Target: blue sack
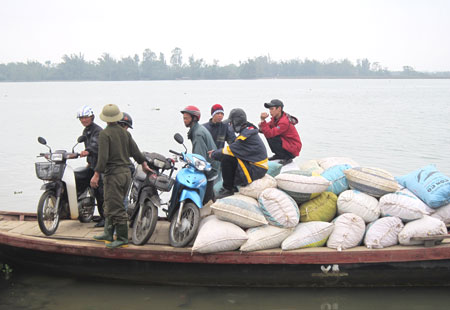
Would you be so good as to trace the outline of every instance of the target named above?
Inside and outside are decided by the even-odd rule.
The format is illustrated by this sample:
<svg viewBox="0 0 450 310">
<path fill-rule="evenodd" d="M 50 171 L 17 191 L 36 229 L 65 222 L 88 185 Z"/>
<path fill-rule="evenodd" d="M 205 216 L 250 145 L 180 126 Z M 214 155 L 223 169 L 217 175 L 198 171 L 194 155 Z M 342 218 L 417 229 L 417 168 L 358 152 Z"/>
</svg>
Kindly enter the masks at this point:
<svg viewBox="0 0 450 310">
<path fill-rule="evenodd" d="M 321 176 L 325 178 L 329 181 L 331 182 L 331 184 L 327 189 L 326 191 L 330 191 L 337 195 L 350 188 L 349 187 L 348 182 L 345 175 L 343 171 L 346 170 L 353 168 L 349 165 L 347 164 L 343 164 L 341 165 L 337 165 L 330 168 L 321 173 Z"/>
<path fill-rule="evenodd" d="M 396 180 L 403 186 L 407 188 L 417 196 L 429 206 L 433 208 L 438 208 L 447 204 L 450 203 L 450 178 L 439 172 L 434 165 L 429 165 L 427 166 L 400 177 L 396 177 Z"/>
</svg>

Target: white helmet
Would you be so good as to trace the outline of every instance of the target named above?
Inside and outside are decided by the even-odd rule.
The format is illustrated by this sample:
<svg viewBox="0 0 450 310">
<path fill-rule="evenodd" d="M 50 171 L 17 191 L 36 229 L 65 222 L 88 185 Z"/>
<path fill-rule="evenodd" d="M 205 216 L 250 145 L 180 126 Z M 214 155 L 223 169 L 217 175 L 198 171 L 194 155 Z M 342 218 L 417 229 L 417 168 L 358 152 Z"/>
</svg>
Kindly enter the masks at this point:
<svg viewBox="0 0 450 310">
<path fill-rule="evenodd" d="M 78 110 L 77 114 L 77 118 L 86 117 L 94 116 L 94 114 L 93 109 L 89 106 L 85 105 Z"/>
</svg>

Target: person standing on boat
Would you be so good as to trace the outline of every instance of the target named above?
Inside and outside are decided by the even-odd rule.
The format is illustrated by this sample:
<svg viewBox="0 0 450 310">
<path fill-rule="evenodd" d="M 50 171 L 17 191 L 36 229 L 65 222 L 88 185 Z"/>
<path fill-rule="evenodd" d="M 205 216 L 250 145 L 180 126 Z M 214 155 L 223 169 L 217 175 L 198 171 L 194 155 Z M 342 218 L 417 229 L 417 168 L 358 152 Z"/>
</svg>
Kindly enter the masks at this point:
<svg viewBox="0 0 450 310">
<path fill-rule="evenodd" d="M 131 129 L 133 129 L 133 121 L 131 117 L 132 116 L 125 112 L 123 112 L 123 116 L 121 120 L 117 122 L 119 123 L 118 124 L 126 130 Z M 131 177 L 133 178 L 135 171 L 135 165 L 132 163 L 130 163 L 129 168 L 131 173 Z M 125 210 L 128 211 L 128 196 L 129 192 L 127 192 L 127 194 L 125 197 L 124 202 Z"/>
<path fill-rule="evenodd" d="M 100 118 L 107 123 L 107 127 L 99 133 L 99 155 L 94 175 L 91 180 L 91 186 L 95 188 L 99 186 L 100 173 L 104 174 L 105 221 L 103 235 L 95 235 L 94 240 L 105 241 L 107 248 L 115 248 L 128 246 L 128 226 L 127 222 L 128 218 L 123 202 L 131 182 L 131 176 L 129 166 L 131 164 L 130 157 L 133 157 L 143 167 L 144 171 L 151 172 L 143 154 L 140 151 L 130 133 L 123 128 L 117 123 L 123 118 L 123 114 L 119 109 L 117 105 L 112 104 L 104 105 Z M 113 235 L 115 229 L 118 238 L 113 242 Z"/>
<path fill-rule="evenodd" d="M 93 110 L 90 106 L 85 105 L 78 110 L 77 116 L 84 128 L 82 135 L 87 138 L 84 144 L 86 149 L 80 152 L 80 157 L 86 157 L 87 162 L 89 170 L 89 174 L 87 177 L 86 182 L 91 179 L 94 173 L 94 169 L 97 163 L 98 151 L 98 138 L 99 134 L 103 129 L 93 121 L 95 117 Z M 100 217 L 97 223 L 94 227 L 104 227 L 104 214 L 103 205 L 104 201 L 103 196 L 103 184 L 101 176 L 99 182 L 99 186 L 94 190 L 94 194 L 97 202 L 97 207 Z"/>
<path fill-rule="evenodd" d="M 192 153 L 197 154 L 202 156 L 212 165 L 212 169 L 206 173 L 207 180 L 208 180 L 203 203 L 204 204 L 211 200 L 215 200 L 214 195 L 214 184 L 217 177 L 220 163 L 212 159 L 208 156 L 208 152 L 216 149 L 216 145 L 209 131 L 205 127 L 198 123 L 201 116 L 200 110 L 195 106 L 190 105 L 180 111 L 183 115 L 183 121 L 186 127 L 190 128 L 188 132 L 188 137 L 192 142 Z"/>
<path fill-rule="evenodd" d="M 259 128 L 266 138 L 270 148 L 274 155 L 268 159 L 270 160 L 280 160 L 280 163 L 284 165 L 292 162 L 292 159 L 298 156 L 302 147 L 302 144 L 298 133 L 295 126 L 298 122 L 297 118 L 288 114 L 283 111 L 284 105 L 282 101 L 277 99 L 273 99 L 269 103 L 265 103 L 264 107 L 269 109 L 271 120 L 267 123 L 266 118 L 270 115 L 264 111 L 260 116 L 261 121 L 259 125 Z"/>
<path fill-rule="evenodd" d="M 217 148 L 223 148 L 226 142 L 230 144 L 235 141 L 236 136 L 233 131 L 230 125 L 222 122 L 224 115 L 224 110 L 221 104 L 214 104 L 211 108 L 211 117 L 209 121 L 203 125 L 211 134 Z"/>
<path fill-rule="evenodd" d="M 220 189 L 216 198 L 218 199 L 233 195 L 237 190 L 237 186 L 245 186 L 260 178 L 264 177 L 268 170 L 268 163 L 267 152 L 264 144 L 259 135 L 257 127 L 247 121 L 246 113 L 241 108 L 236 108 L 231 111 L 229 117 L 224 123 L 230 123 L 234 130 L 238 135 L 235 141 L 226 147 L 213 151 L 208 152 L 210 157 L 220 161 L 223 180 L 223 187 Z"/>
</svg>

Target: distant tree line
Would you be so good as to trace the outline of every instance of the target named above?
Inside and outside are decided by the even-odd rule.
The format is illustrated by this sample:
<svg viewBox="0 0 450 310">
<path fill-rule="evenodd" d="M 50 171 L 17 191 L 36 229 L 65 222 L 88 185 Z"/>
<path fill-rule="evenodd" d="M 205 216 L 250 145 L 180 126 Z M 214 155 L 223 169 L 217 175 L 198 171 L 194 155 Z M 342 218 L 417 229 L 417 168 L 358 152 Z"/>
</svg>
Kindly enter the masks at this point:
<svg viewBox="0 0 450 310">
<path fill-rule="evenodd" d="M 196 59 L 193 55 L 189 56 L 187 62 L 183 62 L 182 50 L 177 47 L 172 50 L 168 62 L 163 52 L 158 55 L 149 49 L 145 50 L 141 57 L 137 55 L 116 59 L 106 52 L 96 61 L 86 61 L 83 54 L 77 54 L 63 55 L 61 63 L 55 64 L 48 61 L 43 64 L 37 61 L 17 62 L 5 64 L 0 64 L 0 81 L 62 81 L 97 80 L 107 81 L 134 80 L 217 79 L 251 79 L 274 78 L 450 78 L 450 72 L 428 73 L 418 72 L 409 66 L 404 66 L 402 71 L 392 72 L 382 66 L 377 62 L 370 63 L 368 59 L 357 60 L 356 65 L 347 59 L 338 61 L 332 60 L 322 62 L 306 59 L 294 59 L 286 61 L 272 61 L 270 56 L 260 56 L 234 64 L 223 66 L 218 66 L 219 60 L 214 60 L 212 64 L 207 64 L 202 58 Z"/>
</svg>

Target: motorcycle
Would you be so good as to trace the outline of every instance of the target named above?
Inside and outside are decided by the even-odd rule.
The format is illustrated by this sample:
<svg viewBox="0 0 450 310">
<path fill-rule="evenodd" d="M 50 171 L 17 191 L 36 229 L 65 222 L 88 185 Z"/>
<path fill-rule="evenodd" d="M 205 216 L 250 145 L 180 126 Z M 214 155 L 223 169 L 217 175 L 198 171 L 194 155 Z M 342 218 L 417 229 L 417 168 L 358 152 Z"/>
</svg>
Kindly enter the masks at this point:
<svg viewBox="0 0 450 310">
<path fill-rule="evenodd" d="M 149 166 L 154 172 L 146 173 L 142 170 L 142 166 L 138 165 L 133 176 L 129 198 L 128 210 L 130 222 L 130 226 L 132 229 L 132 240 L 135 245 L 145 245 L 155 230 L 158 218 L 158 210 L 162 205 L 160 197 L 160 193 L 165 192 L 169 192 L 173 186 L 174 182 L 172 175 L 175 169 L 175 161 L 160 154 L 144 152 L 144 155 Z M 170 170 L 169 175 L 163 173 Z"/>
<path fill-rule="evenodd" d="M 200 210 L 203 206 L 203 199 L 205 195 L 207 184 L 206 172 L 211 170 L 211 166 L 202 155 L 187 153 L 187 149 L 184 143 L 183 137 L 178 133 L 174 135 L 174 139 L 185 147 L 185 152 L 180 153 L 172 150 L 168 151 L 177 156 L 181 162 L 185 163 L 184 167 L 177 173 L 175 183 L 172 192 L 167 213 L 168 220 L 170 220 L 169 236 L 170 244 L 175 247 L 183 247 L 190 243 L 196 235 L 200 222 Z"/>
<path fill-rule="evenodd" d="M 73 169 L 67 164 L 67 160 L 79 158 L 79 154 L 74 151 L 75 147 L 86 140 L 86 136 L 80 136 L 70 152 L 63 150 L 57 150 L 53 152 L 43 137 L 38 137 L 38 142 L 49 149 L 49 153 L 40 153 L 39 157 L 44 157 L 48 162 L 35 162 L 35 169 L 38 178 L 45 182 L 40 189 L 45 191 L 40 197 L 37 209 L 38 222 L 40 229 L 45 235 L 49 236 L 55 233 L 58 227 L 61 218 L 65 218 L 78 219 L 81 223 L 86 223 L 92 220 L 95 207 L 95 198 L 93 189 L 89 185 L 89 176 L 90 172 L 88 167 L 84 167 Z"/>
</svg>

